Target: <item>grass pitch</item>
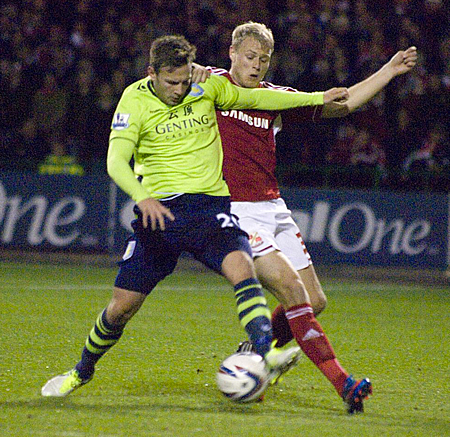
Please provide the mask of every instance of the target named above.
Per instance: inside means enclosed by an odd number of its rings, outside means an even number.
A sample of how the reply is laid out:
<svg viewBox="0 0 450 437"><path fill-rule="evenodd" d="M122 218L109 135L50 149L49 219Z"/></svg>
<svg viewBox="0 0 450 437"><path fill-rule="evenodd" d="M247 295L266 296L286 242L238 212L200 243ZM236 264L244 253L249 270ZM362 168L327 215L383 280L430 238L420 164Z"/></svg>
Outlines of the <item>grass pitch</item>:
<svg viewBox="0 0 450 437"><path fill-rule="evenodd" d="M367 403L364 415L348 416L333 388L317 369L305 358L290 372L279 386L270 388L263 403L245 405L233 404L219 393L215 385L215 372L221 360L235 351L237 345L245 336L238 323L232 289L221 277L208 273L177 272L160 284L128 326L121 340L99 363L94 380L67 398L49 399L40 397L40 388L50 377L68 370L77 362L86 337L98 314L109 300L116 269L4 263L0 266L1 325L0 334L0 436L86 437L195 436L245 437L280 436L338 437L343 436L450 436L449 381L449 295L446 287L322 280L330 304L319 318L343 366L358 377L369 376L374 384L374 395ZM271 309L276 302L269 297Z"/></svg>

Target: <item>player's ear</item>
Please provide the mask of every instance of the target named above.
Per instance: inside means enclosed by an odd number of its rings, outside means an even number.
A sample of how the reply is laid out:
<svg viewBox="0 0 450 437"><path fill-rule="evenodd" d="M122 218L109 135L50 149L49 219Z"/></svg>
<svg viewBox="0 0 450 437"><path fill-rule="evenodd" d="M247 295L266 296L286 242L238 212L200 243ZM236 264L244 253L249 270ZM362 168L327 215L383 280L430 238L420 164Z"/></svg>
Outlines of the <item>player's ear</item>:
<svg viewBox="0 0 450 437"><path fill-rule="evenodd" d="M156 74L156 73L153 66L148 66L147 69L147 73L151 80L155 80L157 75Z"/></svg>
<svg viewBox="0 0 450 437"><path fill-rule="evenodd" d="M229 49L229 57L232 62L234 62L234 59L236 54L235 50L233 46L230 46Z"/></svg>

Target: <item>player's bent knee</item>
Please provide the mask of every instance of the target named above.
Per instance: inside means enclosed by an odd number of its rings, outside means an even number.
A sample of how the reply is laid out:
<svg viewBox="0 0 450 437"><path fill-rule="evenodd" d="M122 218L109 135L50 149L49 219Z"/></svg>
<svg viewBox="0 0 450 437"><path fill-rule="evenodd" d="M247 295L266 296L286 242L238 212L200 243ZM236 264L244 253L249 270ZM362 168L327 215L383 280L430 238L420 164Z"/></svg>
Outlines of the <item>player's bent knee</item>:
<svg viewBox="0 0 450 437"><path fill-rule="evenodd" d="M222 263L222 272L225 277L234 285L235 285L242 281L251 277L256 277L256 274L252 259L246 252L242 251L233 251L226 256Z"/></svg>
<svg viewBox="0 0 450 437"><path fill-rule="evenodd" d="M327 299L318 278L313 265L310 265L308 268L302 269L298 271L298 272L304 283L311 301L311 305L312 305L315 315L320 314L325 308L327 304Z"/></svg>
<svg viewBox="0 0 450 437"><path fill-rule="evenodd" d="M322 312L323 312L327 305L327 300L326 295L322 294L321 295L316 297L316 299L311 299L311 301L314 313L316 316Z"/></svg>
<svg viewBox="0 0 450 437"><path fill-rule="evenodd" d="M310 297L311 303L314 313L316 316L322 312L326 308L327 304L327 298L325 294L323 292L321 288L319 290L315 289L311 292L312 291L308 290L308 293Z"/></svg>
<svg viewBox="0 0 450 437"><path fill-rule="evenodd" d="M106 316L109 323L116 325L125 325L134 315L138 311L146 297L144 294L128 290L126 290L115 287L112 299L108 305Z"/></svg>

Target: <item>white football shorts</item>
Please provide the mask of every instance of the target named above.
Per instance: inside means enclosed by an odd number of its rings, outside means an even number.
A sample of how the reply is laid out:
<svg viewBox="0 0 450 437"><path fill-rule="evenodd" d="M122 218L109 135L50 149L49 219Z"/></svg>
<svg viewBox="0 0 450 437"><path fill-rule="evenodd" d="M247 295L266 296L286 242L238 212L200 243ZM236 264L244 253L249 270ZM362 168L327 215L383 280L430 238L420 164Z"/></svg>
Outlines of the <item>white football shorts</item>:
<svg viewBox="0 0 450 437"><path fill-rule="evenodd" d="M312 264L311 256L308 252L298 227L292 218L291 212L287 207L283 199L279 198L274 200L253 202L231 202L231 213L238 217L240 227L249 234L249 240L253 253L253 257L263 256L273 251L278 250L285 254L297 270L303 269Z"/></svg>

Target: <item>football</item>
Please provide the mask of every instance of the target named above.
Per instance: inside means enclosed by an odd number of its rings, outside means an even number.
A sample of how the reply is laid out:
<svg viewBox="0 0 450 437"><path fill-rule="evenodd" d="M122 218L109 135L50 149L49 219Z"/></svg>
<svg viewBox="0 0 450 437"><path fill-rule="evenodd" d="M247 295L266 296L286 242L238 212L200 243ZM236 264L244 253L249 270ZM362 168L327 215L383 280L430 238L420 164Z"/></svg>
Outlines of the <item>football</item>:
<svg viewBox="0 0 450 437"><path fill-rule="evenodd" d="M269 384L268 372L263 359L260 355L252 352L235 353L225 359L221 364L217 373L216 379L219 390L229 399L236 402L250 402L259 400Z"/></svg>

